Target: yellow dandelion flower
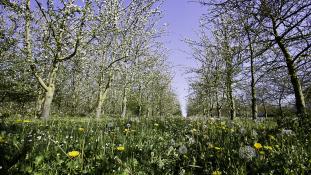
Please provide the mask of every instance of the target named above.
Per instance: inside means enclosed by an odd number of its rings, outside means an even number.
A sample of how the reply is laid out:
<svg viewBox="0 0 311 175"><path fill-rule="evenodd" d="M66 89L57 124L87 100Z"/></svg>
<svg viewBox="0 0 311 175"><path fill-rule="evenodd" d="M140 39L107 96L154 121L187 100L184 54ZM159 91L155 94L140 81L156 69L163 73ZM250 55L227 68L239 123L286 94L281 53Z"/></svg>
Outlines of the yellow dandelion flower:
<svg viewBox="0 0 311 175"><path fill-rule="evenodd" d="M125 150L125 147L123 146L119 146L116 148L118 151L122 151L121 152Z"/></svg>
<svg viewBox="0 0 311 175"><path fill-rule="evenodd" d="M84 128L80 128L78 129L80 132L84 132L86 130Z"/></svg>
<svg viewBox="0 0 311 175"><path fill-rule="evenodd" d="M217 171L213 171L211 175L221 175L222 174L221 171L215 170Z"/></svg>
<svg viewBox="0 0 311 175"><path fill-rule="evenodd" d="M30 120L23 120L24 123L30 123L32 121Z"/></svg>
<svg viewBox="0 0 311 175"><path fill-rule="evenodd" d="M258 149L262 148L262 145L259 143L255 143L254 146L257 150Z"/></svg>
<svg viewBox="0 0 311 175"><path fill-rule="evenodd" d="M68 152L67 154L70 158L74 158L80 155L80 152L78 151L70 151L72 152Z"/></svg>
<svg viewBox="0 0 311 175"><path fill-rule="evenodd" d="M268 150L272 150L272 147L270 146L263 146L263 148Z"/></svg>
<svg viewBox="0 0 311 175"><path fill-rule="evenodd" d="M124 131L125 132L130 132L130 129L125 128Z"/></svg>

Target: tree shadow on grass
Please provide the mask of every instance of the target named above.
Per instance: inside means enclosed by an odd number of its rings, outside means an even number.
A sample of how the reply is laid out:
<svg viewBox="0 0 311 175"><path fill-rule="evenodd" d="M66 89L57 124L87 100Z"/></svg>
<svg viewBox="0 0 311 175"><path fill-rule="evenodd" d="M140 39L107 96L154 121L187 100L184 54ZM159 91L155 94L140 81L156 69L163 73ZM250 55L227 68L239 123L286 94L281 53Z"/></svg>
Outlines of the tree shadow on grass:
<svg viewBox="0 0 311 175"><path fill-rule="evenodd" d="M33 144L33 142L31 142L33 136L29 135L23 137L24 142L18 149L13 143L15 142L11 141L5 139L8 139L4 137L2 143L0 143L0 167L1 165L0 171L0 175L4 174L2 175L16 174L16 173L20 174L22 172L13 172L9 170L14 166L20 161L21 161L25 160L27 153L32 150ZM0 132L11 133L9 134L14 134L18 133L22 131L23 127L22 125L14 124L10 125L6 124L2 121L1 120L0 127ZM25 174L24 171L23 174Z"/></svg>

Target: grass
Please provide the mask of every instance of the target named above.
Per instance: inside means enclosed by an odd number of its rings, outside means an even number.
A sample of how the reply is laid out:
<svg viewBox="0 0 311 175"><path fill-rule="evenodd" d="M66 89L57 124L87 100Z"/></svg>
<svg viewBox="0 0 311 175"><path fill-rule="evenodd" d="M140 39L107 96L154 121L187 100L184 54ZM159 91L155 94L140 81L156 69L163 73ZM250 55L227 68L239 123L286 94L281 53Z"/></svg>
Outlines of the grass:
<svg viewBox="0 0 311 175"><path fill-rule="evenodd" d="M224 119L197 119L193 120L177 117L156 118L142 119L133 118L130 122L126 119L119 119L107 118L99 120L84 118L53 118L46 121L30 119L22 119L12 118L1 122L0 150L0 174L108 174L222 174L311 174L311 152L308 134L279 128L276 123L270 120L260 121L255 121L244 119L238 119L231 121Z"/></svg>

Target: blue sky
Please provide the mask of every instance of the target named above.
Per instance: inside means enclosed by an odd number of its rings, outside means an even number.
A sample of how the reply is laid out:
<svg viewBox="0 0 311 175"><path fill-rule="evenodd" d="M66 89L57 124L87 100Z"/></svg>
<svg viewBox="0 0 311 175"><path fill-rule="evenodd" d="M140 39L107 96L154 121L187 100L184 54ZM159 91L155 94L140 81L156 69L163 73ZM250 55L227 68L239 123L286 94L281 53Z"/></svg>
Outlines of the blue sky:
<svg viewBox="0 0 311 175"><path fill-rule="evenodd" d="M188 95L189 84L188 79L189 75L185 74L185 71L190 67L195 67L196 65L195 61L191 57L191 50L182 40L186 38L196 39L198 38L196 34L198 30L200 17L206 12L206 8L202 7L199 3L190 2L189 0L166 0L163 5L164 17L162 21L168 24L168 35L163 38L164 43L166 47L169 51L169 62L173 68L172 72L174 76L173 83L173 88L178 97L178 99L181 104L183 115L187 112L185 111L187 95Z"/></svg>

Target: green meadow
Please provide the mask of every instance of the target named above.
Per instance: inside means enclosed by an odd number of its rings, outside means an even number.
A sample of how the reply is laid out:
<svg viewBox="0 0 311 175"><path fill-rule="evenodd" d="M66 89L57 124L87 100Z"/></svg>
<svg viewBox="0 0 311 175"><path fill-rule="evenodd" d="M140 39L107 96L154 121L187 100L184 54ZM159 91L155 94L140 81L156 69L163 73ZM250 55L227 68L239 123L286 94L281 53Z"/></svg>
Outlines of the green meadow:
<svg viewBox="0 0 311 175"><path fill-rule="evenodd" d="M276 122L268 119L259 121L237 118L232 121L226 119L206 118L189 119L180 117L119 119L113 118L98 119L80 118L60 118L54 117L49 120L41 120L12 118L1 121L0 149L1 153L1 174L21 174L50 175L61 174L114 174L118 175L147 174L210 174L214 175L227 174L309 174L311 170L311 148L309 142L309 133L303 133L298 130L279 128Z"/></svg>

